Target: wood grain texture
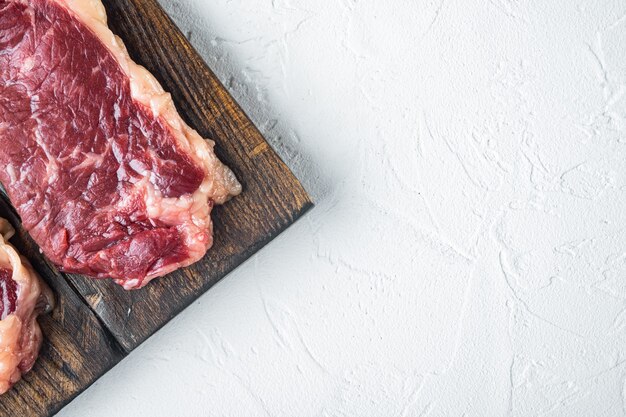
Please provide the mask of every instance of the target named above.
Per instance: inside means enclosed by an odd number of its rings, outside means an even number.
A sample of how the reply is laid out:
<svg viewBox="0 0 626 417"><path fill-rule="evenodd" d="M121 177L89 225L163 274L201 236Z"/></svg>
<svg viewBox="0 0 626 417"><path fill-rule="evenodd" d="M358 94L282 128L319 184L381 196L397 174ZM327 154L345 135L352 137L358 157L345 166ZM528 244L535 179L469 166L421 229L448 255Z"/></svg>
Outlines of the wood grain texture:
<svg viewBox="0 0 626 417"><path fill-rule="evenodd" d="M39 255L38 248L19 225L19 220L2 196L0 200L0 216L9 220L17 228L17 235L10 241L20 252L30 260L34 267L54 291L57 305L51 314L40 316L39 320L44 336L44 341L40 355L33 369L9 391L0 397L0 416L43 416L52 415L119 361L123 356L123 352L87 305L58 273Z"/></svg>
<svg viewBox="0 0 626 417"><path fill-rule="evenodd" d="M104 0L112 30L123 39L133 59L150 70L172 96L181 116L203 136L216 142L216 153L235 173L243 186L243 193L223 206L216 207L213 212L215 240L213 247L202 261L190 267L153 281L144 289L128 292L108 280L95 280L80 276L61 274L41 256L35 245L19 226L19 218L2 202L0 214L5 213L18 228L19 234L15 243L31 261L57 294L59 304L52 314L40 319L46 340L39 360L32 371L11 391L0 398L0 415L15 416L48 416L53 414L218 281L303 215L312 205L307 193L197 53L155 0Z"/></svg>

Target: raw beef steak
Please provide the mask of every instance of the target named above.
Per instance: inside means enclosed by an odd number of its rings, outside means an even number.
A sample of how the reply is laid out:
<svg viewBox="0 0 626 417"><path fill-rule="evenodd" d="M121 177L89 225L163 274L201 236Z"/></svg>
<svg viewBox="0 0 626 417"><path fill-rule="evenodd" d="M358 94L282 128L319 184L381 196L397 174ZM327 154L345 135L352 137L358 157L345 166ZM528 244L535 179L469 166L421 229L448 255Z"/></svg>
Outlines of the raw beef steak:
<svg viewBox="0 0 626 417"><path fill-rule="evenodd" d="M39 353L42 341L42 333L36 319L38 315L51 309L53 300L51 291L41 280L26 260L22 258L8 242L14 231L7 221L0 218L0 394L5 392L27 372L31 369Z"/></svg>
<svg viewBox="0 0 626 417"><path fill-rule="evenodd" d="M213 142L204 140L180 118L170 97L148 71L131 61L122 42L107 28L105 12L100 0L0 0L0 181L5 187L25 226L47 256L64 271L101 278L110 277L127 289L140 288L154 278L198 261L212 245L211 209L242 190L232 172L218 160L213 151Z"/></svg>

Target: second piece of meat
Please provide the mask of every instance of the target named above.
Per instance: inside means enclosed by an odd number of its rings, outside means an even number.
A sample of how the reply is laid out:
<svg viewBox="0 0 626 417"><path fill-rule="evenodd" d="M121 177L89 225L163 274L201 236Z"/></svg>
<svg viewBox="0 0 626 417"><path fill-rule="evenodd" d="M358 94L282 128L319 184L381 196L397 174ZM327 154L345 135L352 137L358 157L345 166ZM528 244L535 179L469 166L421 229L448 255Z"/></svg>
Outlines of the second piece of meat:
<svg viewBox="0 0 626 417"><path fill-rule="evenodd" d="M18 254L14 247L8 243L8 239L14 234L14 230L6 220L0 218L0 394L5 392L33 367L42 343L42 333L36 319L39 314L49 311L53 304L53 298L50 289L44 284L28 262Z"/></svg>

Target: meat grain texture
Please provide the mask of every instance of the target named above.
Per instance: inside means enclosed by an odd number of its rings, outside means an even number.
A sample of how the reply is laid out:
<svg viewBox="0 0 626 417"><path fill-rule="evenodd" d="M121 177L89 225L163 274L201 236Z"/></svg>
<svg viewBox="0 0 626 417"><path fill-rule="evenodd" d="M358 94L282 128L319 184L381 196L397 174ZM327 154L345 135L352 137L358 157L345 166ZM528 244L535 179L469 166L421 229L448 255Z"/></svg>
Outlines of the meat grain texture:
<svg viewBox="0 0 626 417"><path fill-rule="evenodd" d="M169 96L149 72L130 59L121 40L113 35L107 27L104 8L99 0L0 0L0 167L0 182L4 185L26 228L48 257L63 270L101 278L110 277L127 289L141 288L152 279L198 261L212 245L211 209L242 190L232 171L218 160L213 151L213 142L204 140L180 118Z"/></svg>

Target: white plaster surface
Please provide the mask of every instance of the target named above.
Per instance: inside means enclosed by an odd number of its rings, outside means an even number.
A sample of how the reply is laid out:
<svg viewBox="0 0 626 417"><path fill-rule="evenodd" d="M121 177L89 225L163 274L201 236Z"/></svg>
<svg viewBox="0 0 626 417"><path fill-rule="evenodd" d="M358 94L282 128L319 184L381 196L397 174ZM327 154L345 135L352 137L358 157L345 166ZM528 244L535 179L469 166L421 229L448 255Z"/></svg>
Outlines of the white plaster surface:
<svg viewBox="0 0 626 417"><path fill-rule="evenodd" d="M521 416L626 416L626 2L615 0L175 0L160 1L316 199L317 208L200 299L60 413L61 417L286 416Z"/></svg>

